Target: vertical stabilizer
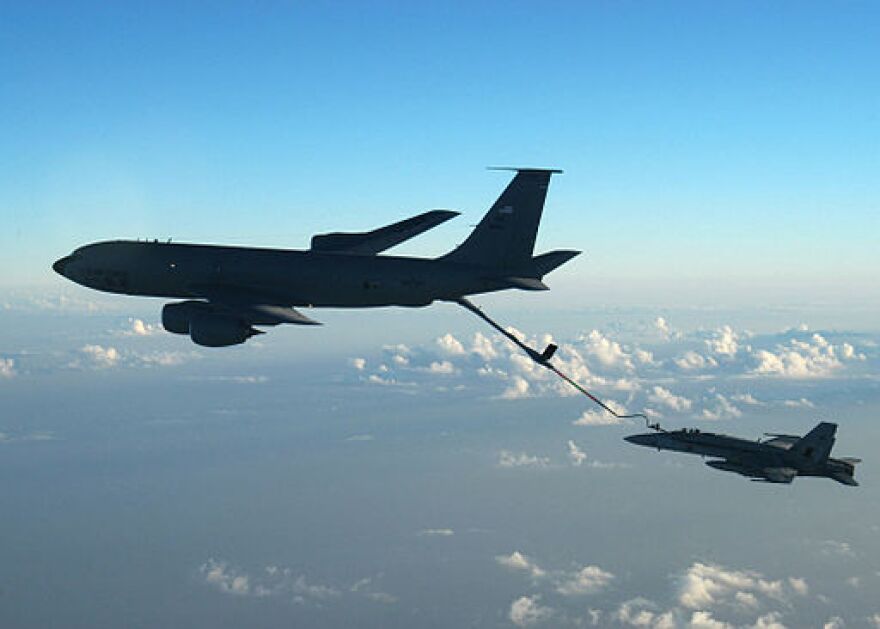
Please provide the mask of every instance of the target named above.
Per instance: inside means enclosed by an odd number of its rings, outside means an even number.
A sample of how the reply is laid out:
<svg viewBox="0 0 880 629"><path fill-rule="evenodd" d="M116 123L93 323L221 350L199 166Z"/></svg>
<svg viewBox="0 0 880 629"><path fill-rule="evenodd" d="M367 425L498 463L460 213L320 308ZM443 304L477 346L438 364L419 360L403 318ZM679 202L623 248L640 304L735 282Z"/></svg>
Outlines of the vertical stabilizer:
<svg viewBox="0 0 880 629"><path fill-rule="evenodd" d="M804 461L817 465L827 461L834 443L837 424L826 422L821 422L806 435L793 444L789 452L796 455Z"/></svg>
<svg viewBox="0 0 880 629"><path fill-rule="evenodd" d="M531 261L533 250L551 175L563 171L539 169L513 169L517 173L509 184L464 243L443 258L449 261L501 269L512 269L523 268Z"/></svg>

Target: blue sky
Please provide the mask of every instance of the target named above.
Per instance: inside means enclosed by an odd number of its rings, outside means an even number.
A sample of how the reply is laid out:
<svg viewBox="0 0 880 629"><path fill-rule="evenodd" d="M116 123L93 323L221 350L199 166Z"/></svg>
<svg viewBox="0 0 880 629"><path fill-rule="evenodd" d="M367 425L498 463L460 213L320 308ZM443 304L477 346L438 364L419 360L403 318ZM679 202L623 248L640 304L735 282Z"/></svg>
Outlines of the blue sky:
<svg viewBox="0 0 880 629"><path fill-rule="evenodd" d="M0 10L0 435L0 627L90 627L584 627L880 627L880 475L877 464L880 349L877 233L880 160L879 4L866 2L290 3L82 3L5 3ZM50 271L50 262L85 242L126 236L303 248L315 232L367 229L432 208L455 208L465 214L398 249L430 257L460 242L509 180L489 165L530 165L565 168L552 185L537 248L582 248L586 253L550 276L551 293L505 293L476 300L501 321L521 329L533 346L558 341L557 365L608 402L647 413L671 429L685 426L758 438L765 430L801 434L823 419L840 423L835 454L862 457L856 489L805 477L786 487L754 483L706 467L699 458L652 452L622 441L644 426L603 415L459 307L312 311L322 328L280 327L241 346L211 350L160 330L161 300L104 295L67 282Z"/></svg>
<svg viewBox="0 0 880 629"><path fill-rule="evenodd" d="M555 166L568 172L554 183L539 246L584 248L590 255L559 274L573 284L623 279L674 288L680 278L765 284L788 301L810 286L876 296L878 167L880 88L874 74L880 54L875 3L786 3L561 3L540 8L528 3L423 3L211 5L165 3L3 7L1 50L4 60L0 113L6 128L0 154L0 209L8 226L2 237L3 285L56 284L46 263L84 242L113 237L173 237L183 240L303 247L316 231L368 228L432 207L464 210L465 216L401 250L434 256L463 238L506 181L482 168L497 164Z"/></svg>

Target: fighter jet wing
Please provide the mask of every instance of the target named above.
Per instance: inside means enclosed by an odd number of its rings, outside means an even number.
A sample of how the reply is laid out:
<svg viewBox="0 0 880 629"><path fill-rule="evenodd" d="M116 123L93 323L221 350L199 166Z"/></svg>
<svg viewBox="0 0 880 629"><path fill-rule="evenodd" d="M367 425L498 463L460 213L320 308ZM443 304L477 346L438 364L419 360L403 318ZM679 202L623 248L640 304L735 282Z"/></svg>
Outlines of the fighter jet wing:
<svg viewBox="0 0 880 629"><path fill-rule="evenodd" d="M368 232L352 233L339 232L315 235L311 241L311 250L318 252L375 255L420 234L445 222L460 214L450 210L433 210Z"/></svg>
<svg viewBox="0 0 880 629"><path fill-rule="evenodd" d="M322 325L289 305L291 299L256 289L223 285L195 285L188 288L194 297L205 299L213 306L218 309L245 319L252 325L277 325L283 323L303 325Z"/></svg>

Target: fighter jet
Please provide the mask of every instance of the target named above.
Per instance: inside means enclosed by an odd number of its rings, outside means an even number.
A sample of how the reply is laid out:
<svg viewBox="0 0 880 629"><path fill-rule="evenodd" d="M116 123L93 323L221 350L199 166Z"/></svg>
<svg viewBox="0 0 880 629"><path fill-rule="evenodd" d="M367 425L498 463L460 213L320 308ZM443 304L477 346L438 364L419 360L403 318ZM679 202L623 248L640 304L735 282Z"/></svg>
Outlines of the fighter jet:
<svg viewBox="0 0 880 629"><path fill-rule="evenodd" d="M817 476L830 478L840 483L852 486L859 485L853 478L855 464L862 460L854 458L831 458L830 453L835 441L836 424L822 421L804 437L781 434L765 434L766 439L755 441L693 429L667 431L654 426L656 432L628 436L624 439L633 444L718 458L705 462L712 468L736 473L748 477L753 481L775 483L791 483L796 476Z"/></svg>
<svg viewBox="0 0 880 629"><path fill-rule="evenodd" d="M307 325L319 324L294 307L322 307L353 308L393 306L422 307L439 299L460 302L470 295L508 289L548 290L541 278L581 252L561 249L533 257L534 244L551 176L561 170L515 169L516 175L465 241L446 255L433 259L379 255L386 250L458 215L455 211L435 210L368 232L314 235L309 250L272 249L147 241L117 240L84 245L52 265L57 273L88 288L117 294L183 299L163 306L162 325L170 333L189 335L192 341L202 346L219 347L240 344L262 331L254 326L273 326L284 323Z"/></svg>

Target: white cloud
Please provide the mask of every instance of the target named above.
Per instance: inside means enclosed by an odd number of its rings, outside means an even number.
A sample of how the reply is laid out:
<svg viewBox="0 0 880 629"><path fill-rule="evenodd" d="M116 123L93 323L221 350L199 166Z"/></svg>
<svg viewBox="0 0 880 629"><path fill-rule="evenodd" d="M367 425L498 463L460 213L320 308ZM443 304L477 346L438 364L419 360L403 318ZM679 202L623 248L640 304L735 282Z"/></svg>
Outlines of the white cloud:
<svg viewBox="0 0 880 629"><path fill-rule="evenodd" d="M819 545L820 551L822 554L831 556L852 557L856 555L850 544L847 542L829 539L821 541Z"/></svg>
<svg viewBox="0 0 880 629"><path fill-rule="evenodd" d="M842 618L838 616L835 616L828 619L823 625L823 629L844 629L845 623Z"/></svg>
<svg viewBox="0 0 880 629"><path fill-rule="evenodd" d="M733 629L733 625L726 622L720 621L714 618L710 612L706 611L696 611L692 613L691 618L687 626L691 629Z"/></svg>
<svg viewBox="0 0 880 629"><path fill-rule="evenodd" d="M672 332L670 327L668 323L665 318L658 316L654 322L654 326L660 333L664 338L668 338Z"/></svg>
<svg viewBox="0 0 880 629"><path fill-rule="evenodd" d="M545 576L545 571L538 566L528 557L518 551L515 551L509 555L500 555L495 558L497 563L511 570L528 572L534 578L539 578Z"/></svg>
<svg viewBox="0 0 880 629"><path fill-rule="evenodd" d="M366 359L358 357L354 357L349 359L349 364L356 369L361 371L365 369L366 363Z"/></svg>
<svg viewBox="0 0 880 629"><path fill-rule="evenodd" d="M655 629L674 629L678 624L672 612L659 613L654 603L642 597L639 597L623 602L613 614L614 619L625 625Z"/></svg>
<svg viewBox="0 0 880 629"><path fill-rule="evenodd" d="M649 401L659 405L664 406L676 412L684 412L690 410L692 404L691 400L682 396L675 395L670 391L660 386L654 386L653 391L648 397Z"/></svg>
<svg viewBox="0 0 880 629"><path fill-rule="evenodd" d="M717 366L717 361L711 357L705 357L691 350L686 352L681 356L674 360L675 365L684 370L700 370Z"/></svg>
<svg viewBox="0 0 880 629"><path fill-rule="evenodd" d="M798 408L815 408L815 404L806 398L803 397L798 400L787 400L783 401L783 405L787 407Z"/></svg>
<svg viewBox="0 0 880 629"><path fill-rule="evenodd" d="M818 333L814 333L808 342L792 338L787 345L777 345L775 351L757 350L754 355L758 363L751 373L762 375L772 375L785 378L818 378L830 376L833 372L843 367L840 357L846 360L864 360L864 354L856 354L855 349L846 342L841 346L834 346Z"/></svg>
<svg viewBox="0 0 880 629"><path fill-rule="evenodd" d="M853 588L857 588L861 587L861 578L857 576L852 576L845 580L846 584Z"/></svg>
<svg viewBox="0 0 880 629"><path fill-rule="evenodd" d="M494 347L492 342L489 338L478 332L474 336L471 348L471 352L479 356L486 361L491 361L498 357L498 353Z"/></svg>
<svg viewBox="0 0 880 629"><path fill-rule="evenodd" d="M448 333L443 336L436 339L436 343L442 352L453 356L466 354L466 352L461 342L456 339L451 333Z"/></svg>
<svg viewBox="0 0 880 629"><path fill-rule="evenodd" d="M730 325L726 325L716 330L714 338L706 340L706 345L711 352L717 355L721 355L732 358L736 355L739 346L738 343L739 336Z"/></svg>
<svg viewBox="0 0 880 629"><path fill-rule="evenodd" d="M878 629L880 629L880 612L874 614L867 619L870 624Z"/></svg>
<svg viewBox="0 0 880 629"><path fill-rule="evenodd" d="M190 352L172 351L158 351L154 352L130 354L129 358L145 367L156 366L176 366L184 363L192 359L202 357L199 353L194 351ZM263 382L266 380L265 376L232 376L229 381L236 381L239 383L252 383Z"/></svg>
<svg viewBox="0 0 880 629"><path fill-rule="evenodd" d="M606 587L614 578L613 574L602 569L597 566L591 565L583 568L561 583L557 587L557 592L565 596L576 596L596 593Z"/></svg>
<svg viewBox="0 0 880 629"><path fill-rule="evenodd" d="M157 334L162 332L164 330L158 325L145 323L142 319L136 318L128 318L129 327L124 334L130 336L148 336Z"/></svg>
<svg viewBox="0 0 880 629"><path fill-rule="evenodd" d="M502 450L499 454L498 466L507 468L520 467L544 467L548 466L550 462L549 458L529 455L525 453L516 454L506 450Z"/></svg>
<svg viewBox="0 0 880 629"><path fill-rule="evenodd" d="M722 394L716 393L714 397L714 406L711 408L704 408L701 415L703 419L712 421L742 417L742 412L735 406Z"/></svg>
<svg viewBox="0 0 880 629"><path fill-rule="evenodd" d="M783 602L789 589L782 580L766 580L758 572L729 570L720 566L695 562L687 571L682 579L678 600L683 607L698 610L705 610L721 603L728 602L740 604L760 595ZM752 597L736 596L742 593L748 594Z"/></svg>
<svg viewBox="0 0 880 629"><path fill-rule="evenodd" d="M397 597L385 592L369 592L365 594L368 598L374 601L385 604L393 604L399 601Z"/></svg>
<svg viewBox="0 0 880 629"><path fill-rule="evenodd" d="M621 419L605 411L588 410L583 412L579 418L571 423L576 426L599 426L616 425L626 423L626 420Z"/></svg>
<svg viewBox="0 0 880 629"><path fill-rule="evenodd" d="M431 363L427 369L428 372L435 374L452 374L456 372L456 370L452 363L444 360L445 361L435 361Z"/></svg>
<svg viewBox="0 0 880 629"><path fill-rule="evenodd" d="M594 329L588 335L580 337L580 341L584 344L588 355L594 357L603 365L607 367L616 367L628 369L633 369L633 364L630 355L624 351L622 347L619 343L608 338L598 331Z"/></svg>
<svg viewBox="0 0 880 629"><path fill-rule="evenodd" d="M250 581L247 575L238 573L233 569L229 568L226 562L210 559L205 563L201 565L199 570L203 577L205 582L217 588L221 591L227 593L241 596L245 596L251 594Z"/></svg>
<svg viewBox="0 0 880 629"><path fill-rule="evenodd" d="M15 364L14 359L10 358L0 358L0 378L11 378L16 375Z"/></svg>
<svg viewBox="0 0 880 629"><path fill-rule="evenodd" d="M530 383L521 376L514 376L511 381L510 385L503 391L500 397L504 399L519 399L529 397Z"/></svg>
<svg viewBox="0 0 880 629"><path fill-rule="evenodd" d="M587 458L587 456L577 445L572 439L567 442L568 450L568 455L570 460L574 466L581 466Z"/></svg>
<svg viewBox="0 0 880 629"><path fill-rule="evenodd" d="M805 579L801 578L789 577L788 581L791 588L795 593L801 596L807 596L809 592L809 588L807 583Z"/></svg>
<svg viewBox="0 0 880 629"><path fill-rule="evenodd" d="M548 620L553 614L552 608L540 605L538 602L540 598L539 596L522 596L514 601L511 605L508 617L514 624L520 627L530 626Z"/></svg>
<svg viewBox="0 0 880 629"><path fill-rule="evenodd" d="M633 354L638 362L643 365L655 365L654 356L652 352L640 349L636 349Z"/></svg>
<svg viewBox="0 0 880 629"><path fill-rule="evenodd" d="M119 363L120 354L116 348L112 347L105 347L93 344L89 344L82 347L80 351L90 362L93 366L100 367L111 367Z"/></svg>
<svg viewBox="0 0 880 629"><path fill-rule="evenodd" d="M267 566L260 572L255 575L250 575L242 571L232 568L226 562L211 558L198 569L206 583L225 593L240 596L251 596L259 598L271 596L292 596L295 602L304 603L311 601L324 601L341 596L341 590L331 586L310 583L304 575L295 576L290 568L282 568L273 565Z"/></svg>
<svg viewBox="0 0 880 629"><path fill-rule="evenodd" d="M735 394L730 396L730 399L734 401L739 402L750 405L759 406L764 403L757 399L750 393L744 394Z"/></svg>
<svg viewBox="0 0 880 629"><path fill-rule="evenodd" d="M454 535L454 530L449 528L431 528L429 529L422 529L418 534L419 536L430 537L449 537Z"/></svg>
<svg viewBox="0 0 880 629"><path fill-rule="evenodd" d="M749 629L788 629L781 621L782 615L778 612L770 612L759 617L753 625L751 625Z"/></svg>

